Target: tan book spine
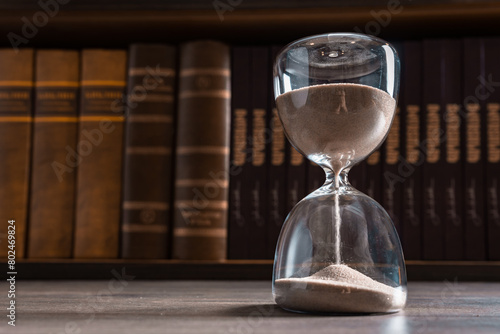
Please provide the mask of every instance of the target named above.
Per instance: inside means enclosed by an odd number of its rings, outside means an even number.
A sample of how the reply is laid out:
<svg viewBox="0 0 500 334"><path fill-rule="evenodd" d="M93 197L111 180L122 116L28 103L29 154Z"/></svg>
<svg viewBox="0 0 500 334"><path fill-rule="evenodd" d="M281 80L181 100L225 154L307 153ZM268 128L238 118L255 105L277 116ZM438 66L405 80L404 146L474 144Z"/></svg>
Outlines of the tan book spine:
<svg viewBox="0 0 500 334"><path fill-rule="evenodd" d="M181 48L179 80L176 164L173 242L173 259L220 260L226 258L229 163L230 99L230 63L229 48L222 43L211 41L197 41L184 44Z"/></svg>
<svg viewBox="0 0 500 334"><path fill-rule="evenodd" d="M72 160L71 154L67 147L74 148L76 144L77 122L77 111L79 84L79 51L51 50L38 50L36 54L35 73L35 105L33 131L33 144L31 178L30 215L28 245L28 258L69 258L72 254L72 240L74 216L74 202L76 167Z"/></svg>
<svg viewBox="0 0 500 334"><path fill-rule="evenodd" d="M79 130L79 138L77 146L78 161L76 217L74 251L74 258L114 258L118 257L121 191L122 156L123 142L124 100L123 96L126 83L127 55L126 51L118 50L106 50L88 49L82 51L81 78L81 88Z"/></svg>
<svg viewBox="0 0 500 334"><path fill-rule="evenodd" d="M0 167L0 227L0 257L6 258L9 250L11 256L14 250L16 258L23 258L25 254L25 246L27 219L28 197L28 184L30 160L31 139L33 72L33 49L22 49L17 52L12 49L0 49L0 156L2 160ZM8 249L8 220L15 220L15 249Z"/></svg>

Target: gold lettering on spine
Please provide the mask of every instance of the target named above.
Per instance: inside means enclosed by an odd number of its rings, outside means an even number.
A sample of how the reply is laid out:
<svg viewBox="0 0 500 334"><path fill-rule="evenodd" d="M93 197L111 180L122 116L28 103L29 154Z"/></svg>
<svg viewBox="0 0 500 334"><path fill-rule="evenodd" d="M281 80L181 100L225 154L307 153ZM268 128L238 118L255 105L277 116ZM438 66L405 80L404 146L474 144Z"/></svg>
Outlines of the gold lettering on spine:
<svg viewBox="0 0 500 334"><path fill-rule="evenodd" d="M467 156L466 158L468 163L475 163L479 162L481 156L480 143L481 139L480 132L481 134L480 123L480 113L479 115L480 108L479 104L467 104L466 107L467 112L468 112L467 116L466 139L467 137L466 144L467 148L466 152Z"/></svg>
<svg viewBox="0 0 500 334"><path fill-rule="evenodd" d="M58 100L62 99L67 100L72 100L76 98L76 94L74 92L56 91L58 92L50 91L48 92L38 92L37 95L37 99L46 100Z"/></svg>
<svg viewBox="0 0 500 334"><path fill-rule="evenodd" d="M440 155L440 121L439 114L440 106L437 104L427 104L427 127L426 131L427 139L427 161L430 163L435 163L439 161Z"/></svg>
<svg viewBox="0 0 500 334"><path fill-rule="evenodd" d="M496 163L500 162L500 103L487 103L487 121L488 133L487 137L488 139L487 143L488 155L488 162L492 163Z"/></svg>
<svg viewBox="0 0 500 334"><path fill-rule="evenodd" d="M400 143L400 108L398 107L396 111L392 125L387 138L386 145L386 163L393 165L397 163L398 159Z"/></svg>
<svg viewBox="0 0 500 334"><path fill-rule="evenodd" d="M91 90L89 91L84 91L84 97L87 99L109 99L107 98L114 99L120 99L123 95L121 91L109 91L105 90L103 91Z"/></svg>
<svg viewBox="0 0 500 334"><path fill-rule="evenodd" d="M417 163L419 156L419 149L420 133L419 135L420 128L419 119L420 107L417 105L408 105L406 109L407 114L406 123L406 157L409 163Z"/></svg>
<svg viewBox="0 0 500 334"><path fill-rule="evenodd" d="M233 153L234 151L233 161L234 165L238 166L242 166L245 164L246 156L246 148L247 126L247 122L246 118L247 114L247 109L235 109L234 114L235 115L234 122L233 145Z"/></svg>
<svg viewBox="0 0 500 334"><path fill-rule="evenodd" d="M284 161L285 154L284 153L285 143L284 134L278 115L277 109L273 107L272 130L273 135L272 148L272 165L276 166L283 165Z"/></svg>
<svg viewBox="0 0 500 334"><path fill-rule="evenodd" d="M23 91L0 91L0 99L4 100L5 99L12 100L10 99L21 100L27 100L31 97L30 96L29 92Z"/></svg>
<svg viewBox="0 0 500 334"><path fill-rule="evenodd" d="M253 109L253 146L252 151L253 155L252 164L255 166L262 166L265 162L265 139L266 135L265 130L265 119L266 111L263 109Z"/></svg>
<svg viewBox="0 0 500 334"><path fill-rule="evenodd" d="M459 162L460 156L460 119L458 114L460 109L459 105L455 104L447 104L446 107L447 118L446 119L446 134L447 138L446 145L446 159L447 163L453 164Z"/></svg>

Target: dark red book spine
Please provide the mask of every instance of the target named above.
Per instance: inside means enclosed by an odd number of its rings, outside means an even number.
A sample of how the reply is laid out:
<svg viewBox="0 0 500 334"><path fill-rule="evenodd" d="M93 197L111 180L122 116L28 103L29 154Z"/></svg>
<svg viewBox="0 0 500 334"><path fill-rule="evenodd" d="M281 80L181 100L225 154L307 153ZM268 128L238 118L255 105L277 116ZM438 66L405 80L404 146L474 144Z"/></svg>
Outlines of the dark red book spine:
<svg viewBox="0 0 500 334"><path fill-rule="evenodd" d="M275 103L274 95L269 84L269 91L268 126L270 138L268 142L268 157L267 161L268 167L268 219L267 223L268 229L268 236L267 257L270 259L274 258L277 241L285 218L287 213L286 208L286 165L285 160L286 140L283 128L280 121ZM272 66L277 55L280 49L279 47L273 47L271 48L267 82L271 84L272 76Z"/></svg>
<svg viewBox="0 0 500 334"><path fill-rule="evenodd" d="M382 196L383 199L382 204L384 208L390 216L399 234L401 234L401 222L400 218L401 212L401 205L402 185L400 181L401 179L398 173L398 165L401 147L401 139L400 128L401 124L400 117L400 106L398 105L391 128L383 147L384 152L383 157L384 161L383 165Z"/></svg>
<svg viewBox="0 0 500 334"><path fill-rule="evenodd" d="M500 154L500 66L497 65L500 58L500 38L483 38L485 49L485 72L487 75L484 79L488 85L487 89L489 94L486 99L486 130L487 134L486 143L486 192L487 212L488 260L500 260Z"/></svg>
<svg viewBox="0 0 500 334"><path fill-rule="evenodd" d="M420 41L408 41L404 43L404 49L402 65L402 79L404 83L402 87L404 98L402 106L401 119L403 132L402 133L404 145L404 158L401 162L398 170L405 179L403 183L402 206L402 218L401 218L403 233L401 237L404 251L405 258L412 260L420 260L422 257L422 223L421 202L422 194L421 190L422 164L424 160L424 155L422 154L421 145L423 137L421 131L421 116L422 110L421 106L422 78L422 45Z"/></svg>
<svg viewBox="0 0 500 334"><path fill-rule="evenodd" d="M443 149L443 159L441 175L444 193L442 204L445 210L443 214L444 224L444 237L444 259L449 260L464 260L464 230L462 204L463 184L462 165L463 153L461 143L461 128L463 111L461 107L462 53L460 40L446 39L441 42L442 72L441 71L442 81L441 88L443 93L441 107L441 116L443 123L444 138Z"/></svg>
<svg viewBox="0 0 500 334"><path fill-rule="evenodd" d="M245 189L249 196L248 202L249 208L249 212L246 216L250 221L248 233L249 258L254 259L263 259L268 258L267 247L268 249L268 233L267 220L268 194L266 152L266 142L270 139L266 122L269 106L268 102L270 91L270 87L268 78L269 70L269 49L266 47L252 47L251 72L251 80L252 88L251 103L252 107L251 114L251 135L252 139L251 146L251 159L249 169L250 176L247 180L248 187Z"/></svg>
<svg viewBox="0 0 500 334"><path fill-rule="evenodd" d="M400 91L398 99L398 103L392 124L386 139L382 147L383 165L382 190L382 205L390 216L397 231L400 236L402 235L401 213L402 205L402 181L404 180L399 174L398 170L400 157L402 152L401 121L401 106L404 100L404 82L401 82ZM401 44L397 43L393 43L400 57L402 56Z"/></svg>
<svg viewBox="0 0 500 334"><path fill-rule="evenodd" d="M444 241L445 223L443 213L443 206L440 200L444 194L444 184L442 176L444 164L443 145L442 95L441 91L442 79L442 40L425 40L423 44L423 100L424 110L422 114L423 119L424 141L423 146L425 158L422 181L423 191L423 235L424 241L423 260L444 260Z"/></svg>
<svg viewBox="0 0 500 334"><path fill-rule="evenodd" d="M485 206L484 164L485 156L484 147L486 131L485 124L485 118L486 112L484 99L479 98L487 93L486 87L480 82L485 79L484 44L481 38L467 38L463 40L464 59L463 63L464 69L463 91L465 114L464 144L465 148L464 167L464 182L465 194L464 198L465 222L465 260L486 260L486 239Z"/></svg>
<svg viewBox="0 0 500 334"><path fill-rule="evenodd" d="M229 199L229 206L228 227L229 231L228 240L228 259L248 259L248 229L249 217L245 215L244 209L248 204L244 199L246 192L246 178L250 177L248 170L250 162L248 123L250 111L250 97L251 87L250 83L251 47L234 47L232 50L232 85L231 114L231 145Z"/></svg>

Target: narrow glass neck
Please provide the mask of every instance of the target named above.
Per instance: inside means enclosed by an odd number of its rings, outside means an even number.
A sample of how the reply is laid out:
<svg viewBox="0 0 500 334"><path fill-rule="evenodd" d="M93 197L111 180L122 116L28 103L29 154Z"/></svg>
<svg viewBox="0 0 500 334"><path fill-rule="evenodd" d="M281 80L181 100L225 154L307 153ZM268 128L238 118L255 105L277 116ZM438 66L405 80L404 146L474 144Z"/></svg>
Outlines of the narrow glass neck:
<svg viewBox="0 0 500 334"><path fill-rule="evenodd" d="M350 169L350 166L349 168L343 169L338 178L338 184L337 182L335 174L331 169L324 168L324 170L326 174L326 179L325 184L322 186L330 191L335 191L336 189L340 189L351 186L348 180L348 173Z"/></svg>

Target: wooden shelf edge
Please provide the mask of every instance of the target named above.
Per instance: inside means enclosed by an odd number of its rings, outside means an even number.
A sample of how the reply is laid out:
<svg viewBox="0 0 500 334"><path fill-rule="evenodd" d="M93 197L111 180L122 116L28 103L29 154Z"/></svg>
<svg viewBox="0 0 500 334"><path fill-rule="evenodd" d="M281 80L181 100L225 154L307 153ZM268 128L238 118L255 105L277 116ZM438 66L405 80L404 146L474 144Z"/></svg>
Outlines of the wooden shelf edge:
<svg viewBox="0 0 500 334"><path fill-rule="evenodd" d="M220 262L161 260L76 260L69 259L37 260L20 260L16 265L17 277L21 280L52 280L63 279L78 280L111 279L126 275L131 276L139 280L272 280L273 260L229 260ZM413 281L500 281L500 261L407 261L406 265L408 280Z"/></svg>
<svg viewBox="0 0 500 334"><path fill-rule="evenodd" d="M340 7L336 6L309 8L240 8L227 12L221 17L214 9L142 10L117 9L113 10L62 10L43 27L38 32L25 46L42 47L59 47L63 44L67 47L124 47L131 42L159 42L177 43L194 39L214 38L230 43L276 43L281 44L308 35L339 31L360 31L386 38L406 39L411 38L433 38L441 36L455 36L459 31L461 35L478 36L497 34L500 20L500 2L463 2L455 4L443 3L402 3L403 8L386 17L388 12L387 5L377 1L374 5ZM34 14L26 10L14 9L0 10L0 33L6 36L11 32L21 36L23 27L22 17L30 19ZM11 43L5 37L0 43L7 47Z"/></svg>

